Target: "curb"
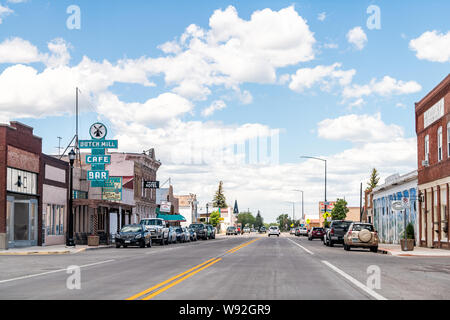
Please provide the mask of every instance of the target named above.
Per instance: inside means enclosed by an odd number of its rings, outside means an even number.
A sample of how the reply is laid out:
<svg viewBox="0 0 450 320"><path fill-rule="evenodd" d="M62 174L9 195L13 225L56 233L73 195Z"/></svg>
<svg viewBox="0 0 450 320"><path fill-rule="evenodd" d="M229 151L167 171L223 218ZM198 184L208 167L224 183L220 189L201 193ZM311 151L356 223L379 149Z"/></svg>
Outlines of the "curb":
<svg viewBox="0 0 450 320"><path fill-rule="evenodd" d="M378 253L383 254L392 255L392 252L389 250L381 248L378 248L377 254Z"/></svg>
<svg viewBox="0 0 450 320"><path fill-rule="evenodd" d="M0 256L16 256L37 255L54 255L71 254L75 254L83 252L90 250L97 250L113 248L113 247L114 246L110 245L108 246L96 247L92 247L77 249L73 251L69 250L59 251L38 251L10 252L0 252Z"/></svg>

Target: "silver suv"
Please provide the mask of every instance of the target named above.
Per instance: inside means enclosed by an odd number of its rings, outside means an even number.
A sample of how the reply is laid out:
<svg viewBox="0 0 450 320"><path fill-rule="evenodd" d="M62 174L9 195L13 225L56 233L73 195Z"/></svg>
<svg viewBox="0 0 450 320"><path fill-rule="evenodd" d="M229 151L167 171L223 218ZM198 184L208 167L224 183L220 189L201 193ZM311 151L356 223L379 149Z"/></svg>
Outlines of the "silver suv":
<svg viewBox="0 0 450 320"><path fill-rule="evenodd" d="M270 226L268 236L270 237L271 235L275 235L279 237L280 233L280 231L278 227L279 226Z"/></svg>
<svg viewBox="0 0 450 320"><path fill-rule="evenodd" d="M169 242L169 229L166 225L165 221L163 219L159 218L145 218L140 221L140 224L144 226L146 230L150 231L152 240L158 242L162 245L170 243Z"/></svg>

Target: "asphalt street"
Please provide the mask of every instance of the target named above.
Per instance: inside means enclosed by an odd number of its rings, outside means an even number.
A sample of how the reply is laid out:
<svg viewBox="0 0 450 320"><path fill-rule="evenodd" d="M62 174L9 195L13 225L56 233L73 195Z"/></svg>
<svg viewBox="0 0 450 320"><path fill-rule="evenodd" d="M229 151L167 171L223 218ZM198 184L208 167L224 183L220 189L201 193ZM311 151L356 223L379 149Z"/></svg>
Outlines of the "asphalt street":
<svg viewBox="0 0 450 320"><path fill-rule="evenodd" d="M310 241L306 239L284 234L278 238L265 235L251 234L252 235L219 237L211 240L164 246L155 245L151 248L129 248L94 250L67 255L25 256L0 256L0 299L88 299L149 300L154 299L223 300L248 299L252 300L285 299L450 299L450 258L396 257L354 249L347 253L339 244L332 248L325 247L320 240ZM69 266L79 266L81 289L68 289L67 280L73 274L66 272ZM374 278L374 271L380 270L380 278Z"/></svg>

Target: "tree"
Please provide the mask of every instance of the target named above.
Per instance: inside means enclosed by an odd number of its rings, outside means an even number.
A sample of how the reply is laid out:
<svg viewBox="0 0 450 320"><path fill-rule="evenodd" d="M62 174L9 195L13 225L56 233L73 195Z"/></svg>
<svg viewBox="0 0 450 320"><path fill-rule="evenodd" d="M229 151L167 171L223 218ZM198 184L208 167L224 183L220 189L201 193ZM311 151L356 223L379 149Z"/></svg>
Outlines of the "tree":
<svg viewBox="0 0 450 320"><path fill-rule="evenodd" d="M263 218L262 217L259 210L258 211L257 215L255 219L254 227L258 229L263 226L264 226Z"/></svg>
<svg viewBox="0 0 450 320"><path fill-rule="evenodd" d="M217 226L220 222L220 213L217 211L215 211L211 213L209 217L209 222L213 227L217 227Z"/></svg>
<svg viewBox="0 0 450 320"><path fill-rule="evenodd" d="M331 212L331 216L333 220L344 220L349 210L347 207L347 202L343 199L337 199L336 203L335 203L334 207Z"/></svg>
<svg viewBox="0 0 450 320"><path fill-rule="evenodd" d="M293 221L289 218L288 214L282 214L277 217L277 219L278 225L280 229L280 231L285 231L289 230L290 226L292 222Z"/></svg>
<svg viewBox="0 0 450 320"><path fill-rule="evenodd" d="M240 223L243 227L247 226L250 226L255 224L255 217L249 212L242 212L238 214L237 222Z"/></svg>
<svg viewBox="0 0 450 320"><path fill-rule="evenodd" d="M375 188L377 186L380 179L378 172L375 167L374 169L373 167L371 174L369 181L368 183L367 181L368 188L367 186L366 190L371 190Z"/></svg>
<svg viewBox="0 0 450 320"><path fill-rule="evenodd" d="M213 200L213 205L214 207L223 208L227 208L226 199L223 190L223 182L221 181L220 180L219 185L218 190L217 190Z"/></svg>

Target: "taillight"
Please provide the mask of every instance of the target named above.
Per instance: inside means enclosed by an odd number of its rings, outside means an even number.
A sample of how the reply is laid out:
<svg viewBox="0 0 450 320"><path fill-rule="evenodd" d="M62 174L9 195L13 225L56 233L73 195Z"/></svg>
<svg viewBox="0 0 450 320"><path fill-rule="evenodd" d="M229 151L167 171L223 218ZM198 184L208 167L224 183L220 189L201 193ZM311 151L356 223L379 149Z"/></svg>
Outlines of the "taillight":
<svg viewBox="0 0 450 320"><path fill-rule="evenodd" d="M334 235L334 228L331 228L330 233L332 235Z"/></svg>

